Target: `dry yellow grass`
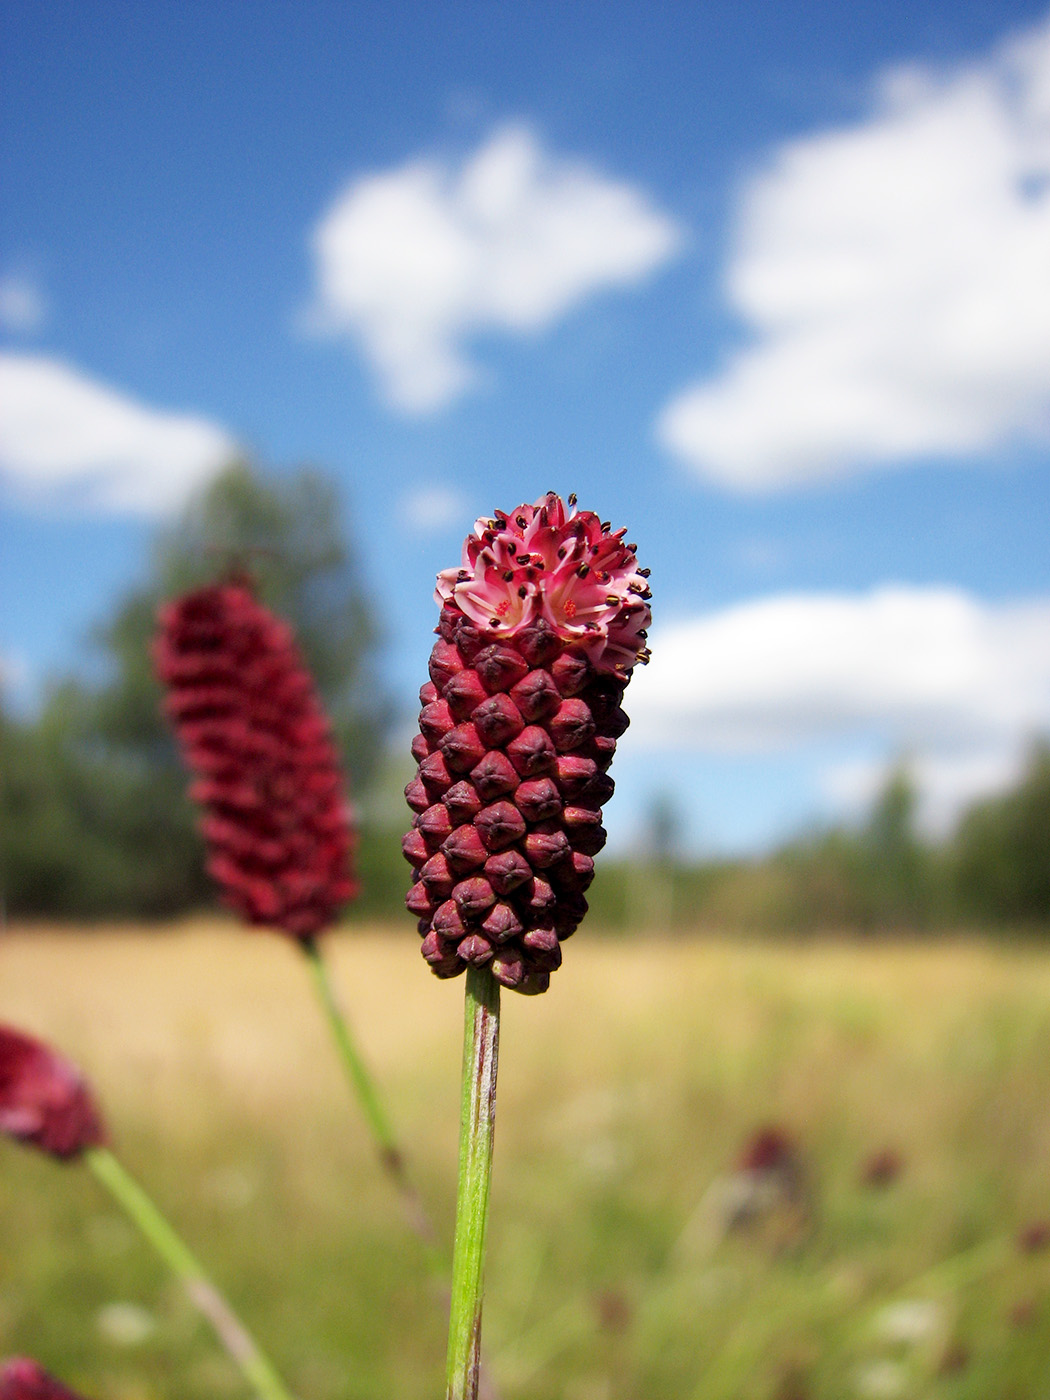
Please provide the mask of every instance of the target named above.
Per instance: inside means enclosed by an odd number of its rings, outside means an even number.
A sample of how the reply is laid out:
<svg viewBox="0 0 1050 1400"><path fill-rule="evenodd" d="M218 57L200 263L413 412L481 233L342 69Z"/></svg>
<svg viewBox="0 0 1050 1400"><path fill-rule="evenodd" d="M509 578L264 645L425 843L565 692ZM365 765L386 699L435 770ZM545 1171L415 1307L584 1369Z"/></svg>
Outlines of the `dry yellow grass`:
<svg viewBox="0 0 1050 1400"><path fill-rule="evenodd" d="M860 1395L862 1368L878 1356L865 1319L936 1267L948 1272L933 1290L950 1338L970 1351L966 1367L939 1377L937 1355L894 1355L915 1395L1046 1398L1050 1393L1049 1275L1044 1258L1016 1259L987 1278L971 1276L982 1247L1009 1245L1020 1224L1050 1213L1050 951L978 942L752 944L721 939L609 942L583 929L544 998L505 998L487 1334L506 1400L767 1400L796 1376L803 1396ZM86 1068L107 1110L117 1143L197 1240L277 1350L305 1400L434 1395L442 1330L343 1086L295 946L212 919L162 929L14 927L0 941L0 1018L51 1039ZM0 1348L43 1349L101 1400L179 1400L239 1392L200 1336L130 1245L111 1258L78 1219L101 1210L91 1189L13 1147L3 1148L0 1211ZM338 990L409 1147L423 1192L446 1234L453 1202L462 984L436 984L418 959L412 933L356 929L329 940ZM697 1243L697 1217L706 1192L757 1123L781 1122L801 1144L821 1205L809 1237L781 1256L752 1240ZM103 1302L130 1290L161 1318L155 1340L126 1355L99 1338L92 1321ZM891 1145L906 1162L901 1183L877 1198L856 1184L863 1157ZM1009 1310L1024 1303L1035 1320L1014 1327Z"/></svg>

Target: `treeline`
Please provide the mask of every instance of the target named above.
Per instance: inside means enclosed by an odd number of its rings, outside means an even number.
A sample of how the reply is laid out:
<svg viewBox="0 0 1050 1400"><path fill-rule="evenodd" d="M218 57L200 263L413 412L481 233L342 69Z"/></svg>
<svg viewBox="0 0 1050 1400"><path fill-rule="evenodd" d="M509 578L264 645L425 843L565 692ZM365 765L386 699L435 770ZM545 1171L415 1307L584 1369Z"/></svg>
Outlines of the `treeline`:
<svg viewBox="0 0 1050 1400"><path fill-rule="evenodd" d="M397 716L378 679L379 633L347 537L339 494L327 478L305 469L270 478L246 462L233 465L155 541L148 579L122 599L95 637L99 679L68 678L52 685L36 715L20 718L0 711L0 845L5 909L10 916L93 919L166 917L212 906L213 896L179 758L160 712L161 694L151 670L150 647L159 601L235 569L252 573L264 601L292 622L331 717L362 821L358 865L363 887L351 919L400 918L407 873L399 848L407 815L400 789L409 773L396 758L383 763ZM948 840L928 843L915 830L915 793L905 767L892 774L864 826L823 831L758 860L688 862L674 857L669 813L655 813L653 849L667 854L631 860L602 857L590 896L594 925L627 932L715 927L743 931L922 929L960 925L1050 929L1050 747L1034 743L1022 779L1012 792L974 805Z"/></svg>
<svg viewBox="0 0 1050 1400"><path fill-rule="evenodd" d="M354 792L367 791L375 777L394 713L376 678L377 631L346 535L340 496L329 479L306 468L271 478L245 462L232 464L155 542L148 579L120 601L112 617L93 637L101 680L67 679L51 686L37 715L28 718L0 715L0 843L6 911L13 916L86 917L159 917L209 905L213 897L192 810L186 796L187 778L161 714L161 691L152 673L151 646L159 602L233 571L251 573L265 602L292 623L328 710Z"/></svg>
<svg viewBox="0 0 1050 1400"><path fill-rule="evenodd" d="M857 829L838 827L792 842L762 859L689 863L668 858L643 862L607 862L589 895L596 918L619 930L715 928L744 932L917 931L960 926L1050 932L1050 745L1033 742L1022 776L1012 791L971 805L952 834L940 842L923 840L915 826L916 795L906 767L893 771L865 823Z"/></svg>

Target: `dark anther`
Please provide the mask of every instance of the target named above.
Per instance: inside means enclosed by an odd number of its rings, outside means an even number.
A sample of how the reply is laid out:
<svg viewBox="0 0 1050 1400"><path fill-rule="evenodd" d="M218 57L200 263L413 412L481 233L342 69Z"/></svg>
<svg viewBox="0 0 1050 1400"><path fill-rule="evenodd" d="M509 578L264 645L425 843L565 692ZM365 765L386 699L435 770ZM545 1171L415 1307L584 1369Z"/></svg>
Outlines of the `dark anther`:
<svg viewBox="0 0 1050 1400"><path fill-rule="evenodd" d="M527 596L527 588L523 585L518 588L518 596L523 599Z"/></svg>
<svg viewBox="0 0 1050 1400"><path fill-rule="evenodd" d="M489 626L493 628L498 628L501 624L501 619L493 617L495 618L490 619Z"/></svg>
<svg viewBox="0 0 1050 1400"><path fill-rule="evenodd" d="M642 577L647 578L651 575L651 569L647 567L638 570L638 572Z"/></svg>
<svg viewBox="0 0 1050 1400"><path fill-rule="evenodd" d="M567 499L570 507L575 507L577 503L577 496L575 492L570 493Z"/></svg>
<svg viewBox="0 0 1050 1400"><path fill-rule="evenodd" d="M589 566L586 564L582 564L577 568L576 573L578 577L582 578L586 577L590 570Z"/></svg>
<svg viewBox="0 0 1050 1400"><path fill-rule="evenodd" d="M608 534L611 530L611 524L610 520L605 522L602 522L601 527L603 534Z"/></svg>
<svg viewBox="0 0 1050 1400"><path fill-rule="evenodd" d="M523 529L527 527L527 519L523 516L520 515L516 517L515 522L519 528Z"/></svg>
<svg viewBox="0 0 1050 1400"><path fill-rule="evenodd" d="M504 582L510 582L513 580L514 574L512 570L508 570L503 573L502 577Z"/></svg>
<svg viewBox="0 0 1050 1400"><path fill-rule="evenodd" d="M557 557L560 559L564 559L567 554L567 550L565 546L560 546L557 552Z"/></svg>
<svg viewBox="0 0 1050 1400"><path fill-rule="evenodd" d="M628 543L625 547L628 552L633 553L637 553L637 544L633 543Z"/></svg>

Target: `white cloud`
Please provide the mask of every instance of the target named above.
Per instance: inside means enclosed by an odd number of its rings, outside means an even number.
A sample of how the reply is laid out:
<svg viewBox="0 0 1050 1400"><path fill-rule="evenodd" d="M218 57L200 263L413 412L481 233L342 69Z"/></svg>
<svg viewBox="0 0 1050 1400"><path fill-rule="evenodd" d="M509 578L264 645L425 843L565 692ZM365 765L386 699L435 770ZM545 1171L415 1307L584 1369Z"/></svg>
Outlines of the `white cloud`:
<svg viewBox="0 0 1050 1400"><path fill-rule="evenodd" d="M1013 744L970 754L960 752L945 754L923 753L904 755L907 769L920 797L917 816L920 827L929 834L940 835L950 830L960 812L973 801L1007 788L1021 776L1024 753L1022 746ZM831 765L820 775L820 788L836 806L857 814L867 811L884 785L891 766L900 760L898 755L889 761L877 759L857 759Z"/></svg>
<svg viewBox="0 0 1050 1400"><path fill-rule="evenodd" d="M468 501L463 493L453 488L441 485L434 485L419 488L409 492L403 499L401 507L403 515L410 527L419 533L433 533L457 524L462 525L464 534L472 522L472 518L468 518Z"/></svg>
<svg viewBox="0 0 1050 1400"><path fill-rule="evenodd" d="M427 158L352 181L321 220L312 237L318 290L311 322L315 330L347 334L358 343L379 378L389 405L407 413L424 413L440 408L467 390L479 376L464 344L476 332L530 333L546 328L596 291L636 283L671 255L680 240L676 226L633 186L607 178L583 164L546 154L528 127L502 127L458 166Z"/></svg>
<svg viewBox="0 0 1050 1400"><path fill-rule="evenodd" d="M0 354L0 477L10 493L27 503L109 513L159 516L177 508L236 453L236 444L221 428L200 417L156 411L58 361L40 356Z"/></svg>
<svg viewBox="0 0 1050 1400"><path fill-rule="evenodd" d="M0 277L0 329L14 334L32 333L40 329L47 318L47 304L37 283L27 275L12 273Z"/></svg>
<svg viewBox="0 0 1050 1400"><path fill-rule="evenodd" d="M0 697L8 696L17 691L25 688L30 684L32 677L31 667L23 653L11 651L0 651Z"/></svg>
<svg viewBox="0 0 1050 1400"><path fill-rule="evenodd" d="M740 754L854 743L865 750L862 758L838 763L823 775L825 792L851 805L870 795L886 765L870 757L873 746L887 756L910 753L931 821L945 822L967 798L1007 783L1030 734L1050 729L1050 599L1011 604L986 604L955 588L881 587L866 594L784 594L754 601L651 630L652 663L632 683L632 734L642 746Z"/></svg>
<svg viewBox="0 0 1050 1400"><path fill-rule="evenodd" d="M883 75L876 112L861 124L785 144L743 192L727 287L729 299L753 335L722 372L687 389L666 406L656 425L660 441L710 480L747 492L784 487L923 457L976 454L1019 440L1042 438L1050 427L1050 22L997 48L986 61L940 75L917 67Z"/></svg>

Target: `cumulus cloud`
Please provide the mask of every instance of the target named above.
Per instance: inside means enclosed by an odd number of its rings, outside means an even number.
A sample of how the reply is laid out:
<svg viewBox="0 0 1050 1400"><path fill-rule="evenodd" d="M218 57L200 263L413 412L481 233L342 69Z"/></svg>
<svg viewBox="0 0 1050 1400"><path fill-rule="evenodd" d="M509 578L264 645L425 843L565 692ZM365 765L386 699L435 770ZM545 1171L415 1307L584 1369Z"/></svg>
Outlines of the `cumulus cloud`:
<svg viewBox="0 0 1050 1400"><path fill-rule="evenodd" d="M581 163L547 154L529 128L520 124L499 129L459 165L428 158L354 180L323 216L313 235L317 290L310 322L315 330L347 335L358 344L377 375L389 406L407 413L427 413L449 403L475 383L479 373L465 346L475 332L534 333L552 324L593 293L638 282L672 254L680 239L675 224L632 185L612 180Z"/></svg>
<svg viewBox="0 0 1050 1400"><path fill-rule="evenodd" d="M200 417L156 411L52 358L0 353L0 477L9 493L27 504L110 513L159 516L176 509L236 453L236 444L221 428Z"/></svg>
<svg viewBox="0 0 1050 1400"><path fill-rule="evenodd" d="M10 273L0 277L0 329L13 334L25 334L39 331L47 318L47 306L44 296L35 280L26 274Z"/></svg>
<svg viewBox="0 0 1050 1400"><path fill-rule="evenodd" d="M752 334L720 373L688 388L666 406L656 425L661 442L707 478L742 491L773 489L922 458L984 453L1010 442L1043 438L1050 426L1050 27L1050 22L1000 46L984 61L941 74L917 67L884 74L872 116L851 127L818 133L783 146L743 191L727 278L728 300Z"/></svg>
<svg viewBox="0 0 1050 1400"><path fill-rule="evenodd" d="M889 756L904 751L913 756L918 780L925 785L929 807L946 819L968 798L1009 781L1028 736L1050 728L1050 599L1010 604L987 604L958 589L894 586L862 594L783 594L651 630L652 664L632 683L633 734L640 745L742 754L855 742L868 752L823 774L825 792L849 803L870 795L886 765L870 758L872 746Z"/></svg>
<svg viewBox="0 0 1050 1400"><path fill-rule="evenodd" d="M27 688L32 678L30 666L23 653L10 651L0 651L0 698L10 701L12 695Z"/></svg>
<svg viewBox="0 0 1050 1400"><path fill-rule="evenodd" d="M929 834L940 835L950 830L960 812L975 799L1004 790L1021 777L1024 753L1022 746L1011 745L974 753L923 753L906 755L908 772L920 796L917 815L920 826ZM824 795L837 806L855 813L868 811L886 781L889 766L883 759L862 758L829 765L820 776L819 785Z"/></svg>

